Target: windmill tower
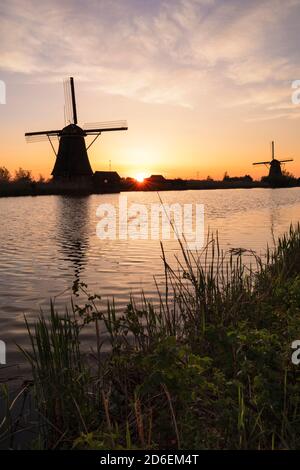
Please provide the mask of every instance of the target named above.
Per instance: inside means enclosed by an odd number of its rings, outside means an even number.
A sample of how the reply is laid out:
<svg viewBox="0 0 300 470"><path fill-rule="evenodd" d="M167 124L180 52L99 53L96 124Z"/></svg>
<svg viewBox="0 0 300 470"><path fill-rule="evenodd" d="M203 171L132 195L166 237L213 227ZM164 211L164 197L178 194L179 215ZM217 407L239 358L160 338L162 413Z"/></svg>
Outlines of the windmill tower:
<svg viewBox="0 0 300 470"><path fill-rule="evenodd" d="M270 181L278 179L283 177L281 166L282 163L290 162L294 160L292 159L279 160L275 158L275 148L274 141L272 141L272 157L271 161L257 162L253 163L253 165L266 165L269 169L269 173L268 178Z"/></svg>
<svg viewBox="0 0 300 470"><path fill-rule="evenodd" d="M128 130L126 121L118 121L99 123L86 125L82 128L77 125L77 113L74 82L73 76L69 79L64 82L65 102L65 118L69 122L62 130L55 130L32 132L25 133L26 141L33 142L43 140L48 140L56 157L56 160L52 172L53 180L62 182L64 185L73 184L91 184L93 173L89 160L87 151L100 135L104 132ZM95 136L87 147L84 139L88 136ZM53 144L53 139L59 139L59 144L57 153Z"/></svg>

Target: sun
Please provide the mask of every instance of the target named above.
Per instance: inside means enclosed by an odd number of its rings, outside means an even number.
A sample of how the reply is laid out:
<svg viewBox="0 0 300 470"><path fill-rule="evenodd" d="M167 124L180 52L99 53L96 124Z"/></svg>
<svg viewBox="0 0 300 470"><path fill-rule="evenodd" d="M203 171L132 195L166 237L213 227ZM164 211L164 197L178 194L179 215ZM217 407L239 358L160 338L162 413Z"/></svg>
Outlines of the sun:
<svg viewBox="0 0 300 470"><path fill-rule="evenodd" d="M135 177L136 181L140 183L143 183L145 178L145 174L143 173L138 173Z"/></svg>

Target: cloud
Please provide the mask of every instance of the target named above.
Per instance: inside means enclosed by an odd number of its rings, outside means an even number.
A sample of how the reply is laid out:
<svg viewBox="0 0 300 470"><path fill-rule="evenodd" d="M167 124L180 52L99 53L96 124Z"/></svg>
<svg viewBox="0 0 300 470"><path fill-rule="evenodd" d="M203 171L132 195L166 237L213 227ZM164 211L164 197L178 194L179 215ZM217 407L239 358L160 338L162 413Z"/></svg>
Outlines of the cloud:
<svg viewBox="0 0 300 470"><path fill-rule="evenodd" d="M289 82L298 77L296 65L299 58L292 27L300 15L300 6L298 0L254 0L250 2L234 0L182 0L141 2L137 0L99 2L95 0L60 1L13 0L1 2L1 23L2 39L0 46L2 70L21 74L28 81L59 80L70 73L105 92L125 96L139 101L194 107L205 101L207 105L218 93L220 106L242 106L249 105L267 108L271 105L284 106L289 92Z"/></svg>

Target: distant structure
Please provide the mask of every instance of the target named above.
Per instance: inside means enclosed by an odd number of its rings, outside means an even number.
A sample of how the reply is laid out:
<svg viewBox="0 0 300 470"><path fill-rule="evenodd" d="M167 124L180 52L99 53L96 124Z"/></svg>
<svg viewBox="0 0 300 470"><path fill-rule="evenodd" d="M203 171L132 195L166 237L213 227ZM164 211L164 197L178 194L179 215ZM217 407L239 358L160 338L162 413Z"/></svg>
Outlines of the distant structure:
<svg viewBox="0 0 300 470"><path fill-rule="evenodd" d="M255 165L266 165L269 169L269 173L268 178L270 181L282 178L284 176L282 173L281 164L284 163L293 161L293 159L291 159L279 160L275 158L275 148L274 141L272 141L272 157L271 161L256 162L252 164Z"/></svg>
<svg viewBox="0 0 300 470"><path fill-rule="evenodd" d="M165 183L166 181L166 180L163 175L157 174L159 175L155 174L157 175L152 175L144 180L147 182L152 183Z"/></svg>
<svg viewBox="0 0 300 470"><path fill-rule="evenodd" d="M144 179L142 186L148 190L160 190L168 187L168 182L164 177L163 175L158 174L154 174L149 177Z"/></svg>
<svg viewBox="0 0 300 470"><path fill-rule="evenodd" d="M117 121L91 124L87 124L82 128L77 125L77 113L74 82L73 76L64 82L65 102L65 112L68 123L62 130L55 130L32 132L24 133L27 141L32 142L42 140L48 140L50 143L56 157L54 167L51 173L55 182L60 182L65 186L72 185L76 187L88 186L93 183L93 171L90 164L87 151L101 134L102 132L121 131L128 129L126 121ZM57 154L52 141L53 138L59 139L59 144ZM86 147L85 136L94 136L92 142Z"/></svg>
<svg viewBox="0 0 300 470"><path fill-rule="evenodd" d="M94 185L96 192L106 193L107 192L112 193L116 192L120 192L121 186L121 179L118 173L114 171L96 171L94 174Z"/></svg>

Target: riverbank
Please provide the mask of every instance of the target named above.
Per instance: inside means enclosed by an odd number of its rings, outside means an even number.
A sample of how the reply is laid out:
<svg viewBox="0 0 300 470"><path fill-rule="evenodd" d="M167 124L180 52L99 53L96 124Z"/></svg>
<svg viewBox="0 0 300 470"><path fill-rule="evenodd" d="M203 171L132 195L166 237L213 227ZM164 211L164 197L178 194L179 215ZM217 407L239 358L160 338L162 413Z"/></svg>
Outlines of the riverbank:
<svg viewBox="0 0 300 470"><path fill-rule="evenodd" d="M122 317L117 317L113 303L105 310L98 308L99 297L88 293L86 286L78 282L73 285L74 303L70 312L57 314L51 305L50 321L41 316L35 325L27 325L31 341L31 350L23 351L32 368L33 382L25 384L40 418L35 429L37 435L30 446L42 448L133 449L296 449L300 448L299 368L292 363L292 342L300 338L300 226L278 241L275 251L268 254L266 264L254 255L255 270L251 272L244 265L241 253L232 255L226 261L216 240L211 239L199 260L182 246L184 262L179 272L174 271L168 264L162 251L166 277L166 290L160 293L160 306L156 308L144 298L138 303L131 298ZM80 339L87 325L94 327L93 353L87 354L82 351ZM1 432L15 430L8 419L1 427ZM79 293L86 295L86 301L76 306L76 298ZM102 354L104 342L109 344L110 353ZM100 333L105 329L108 335Z"/></svg>
<svg viewBox="0 0 300 470"><path fill-rule="evenodd" d="M300 187L298 180L292 181L282 181L272 184L265 182L237 180L232 181L198 180L165 180L164 182L148 183L147 181L140 183L131 179L123 179L118 187L102 186L96 188L93 186L88 187L84 186L72 185L67 186L63 184L55 184L52 182L39 182L31 181L0 183L0 197L38 196L49 195L72 195L77 196L93 194L101 194L138 191L170 191L201 190L228 189L249 189L253 188L290 187Z"/></svg>

